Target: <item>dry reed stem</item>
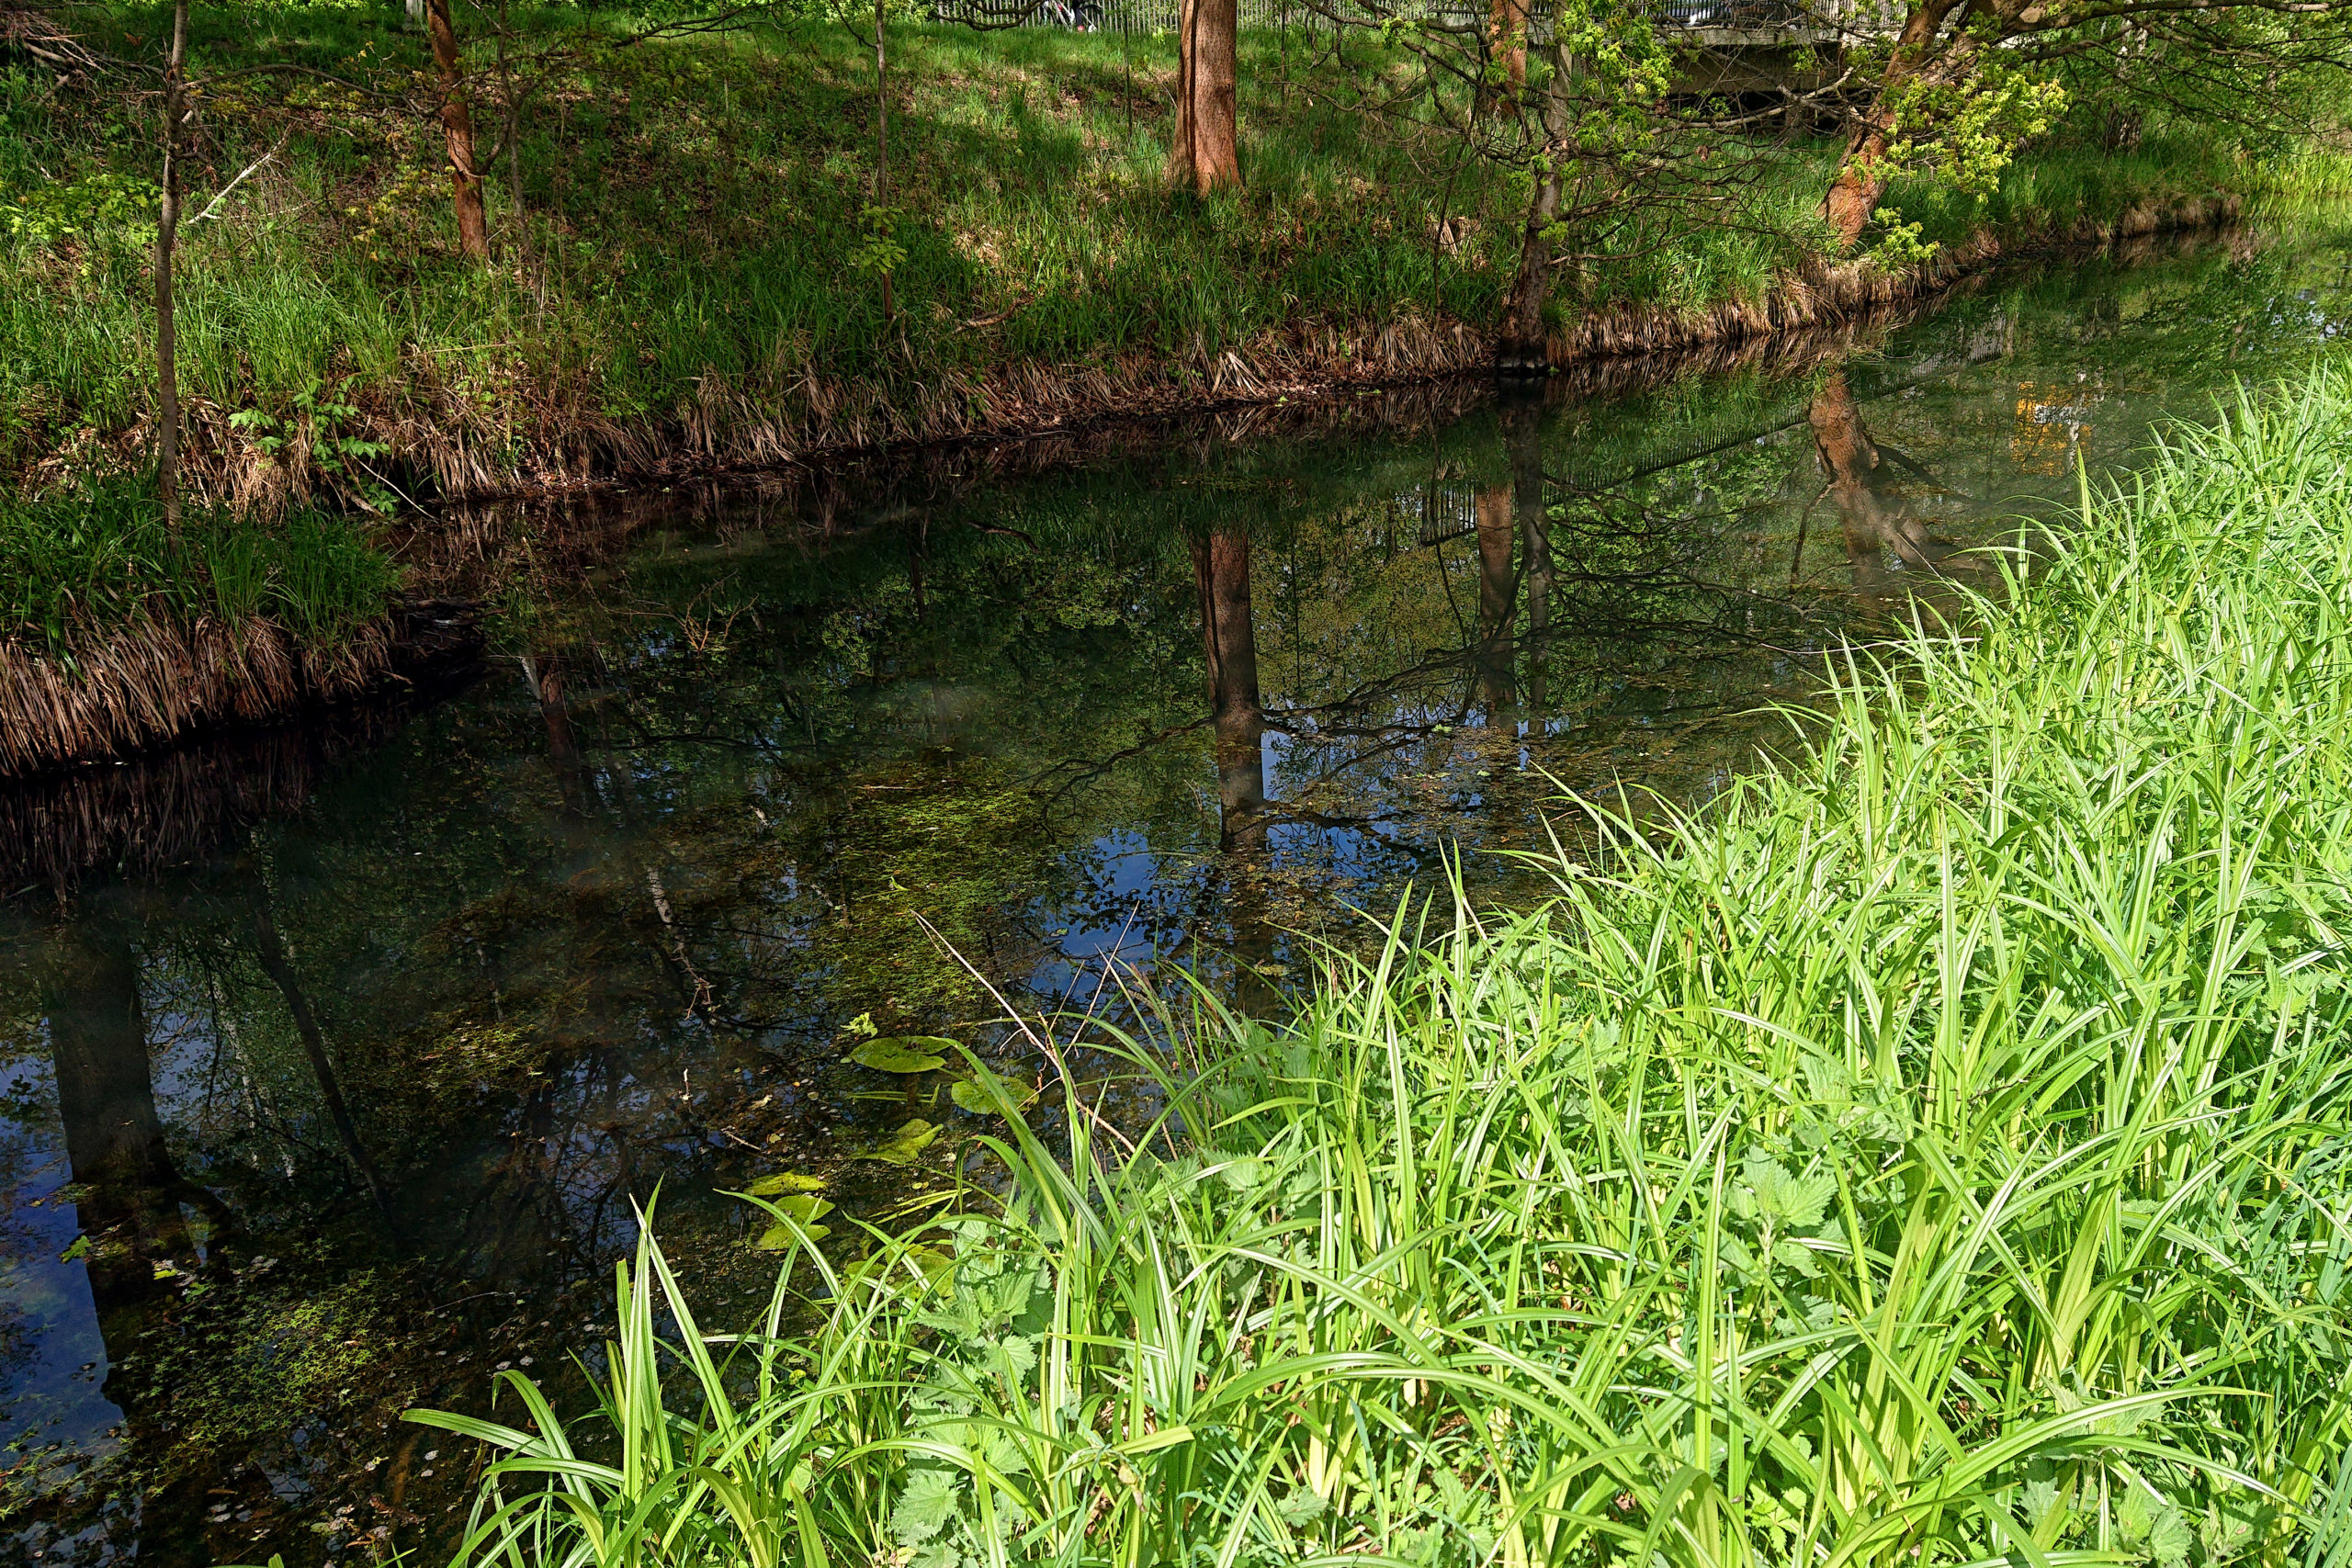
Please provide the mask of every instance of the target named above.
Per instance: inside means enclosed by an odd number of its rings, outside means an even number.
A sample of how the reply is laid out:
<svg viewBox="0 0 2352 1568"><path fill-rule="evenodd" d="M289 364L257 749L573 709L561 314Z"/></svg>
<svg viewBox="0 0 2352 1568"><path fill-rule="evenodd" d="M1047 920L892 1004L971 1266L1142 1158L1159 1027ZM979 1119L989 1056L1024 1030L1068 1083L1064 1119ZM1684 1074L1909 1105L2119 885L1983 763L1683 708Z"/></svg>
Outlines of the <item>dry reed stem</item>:
<svg viewBox="0 0 2352 1568"><path fill-rule="evenodd" d="M71 763L120 756L175 741L201 728L265 723L311 705L352 700L411 668L479 646L480 633L445 604L403 607L363 624L333 646L305 646L273 620L254 615L233 626L209 618L192 625L153 615L78 641L68 659L0 641L0 776L28 774Z"/></svg>

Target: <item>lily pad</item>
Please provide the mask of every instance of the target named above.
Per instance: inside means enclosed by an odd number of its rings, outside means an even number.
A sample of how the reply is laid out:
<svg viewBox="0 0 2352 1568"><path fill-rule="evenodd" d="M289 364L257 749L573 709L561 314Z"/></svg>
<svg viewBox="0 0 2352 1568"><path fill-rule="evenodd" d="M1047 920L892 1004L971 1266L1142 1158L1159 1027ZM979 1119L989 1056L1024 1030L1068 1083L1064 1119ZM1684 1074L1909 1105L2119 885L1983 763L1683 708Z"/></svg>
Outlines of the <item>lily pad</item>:
<svg viewBox="0 0 2352 1568"><path fill-rule="evenodd" d="M931 1071L944 1065L945 1057L938 1052L954 1050L956 1042L933 1036L908 1036L900 1037L882 1037L865 1042L850 1054L850 1061L878 1071L909 1074Z"/></svg>
<svg viewBox="0 0 2352 1568"><path fill-rule="evenodd" d="M904 1123L887 1142L869 1151L863 1156L901 1167L912 1164L936 1137L941 1128L919 1118Z"/></svg>
<svg viewBox="0 0 2352 1568"><path fill-rule="evenodd" d="M770 1197L785 1193L820 1191L827 1184L823 1179L804 1173L792 1172L775 1174L755 1180L744 1190L751 1196Z"/></svg>

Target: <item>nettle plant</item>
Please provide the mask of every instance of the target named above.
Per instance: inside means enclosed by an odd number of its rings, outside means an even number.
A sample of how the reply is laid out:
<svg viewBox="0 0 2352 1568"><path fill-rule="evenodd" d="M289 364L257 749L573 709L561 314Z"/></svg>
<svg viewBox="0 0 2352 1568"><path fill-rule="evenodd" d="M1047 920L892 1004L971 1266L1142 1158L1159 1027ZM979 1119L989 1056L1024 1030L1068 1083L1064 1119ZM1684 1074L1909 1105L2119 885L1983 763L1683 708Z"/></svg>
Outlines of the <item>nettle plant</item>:
<svg viewBox="0 0 2352 1568"><path fill-rule="evenodd" d="M367 464L387 453L389 447L356 433L362 411L341 398L315 377L292 397L290 412L282 418L255 408L240 409L228 416L231 426L247 437L254 450L274 460L292 450L371 512L389 512L396 502L387 485Z"/></svg>

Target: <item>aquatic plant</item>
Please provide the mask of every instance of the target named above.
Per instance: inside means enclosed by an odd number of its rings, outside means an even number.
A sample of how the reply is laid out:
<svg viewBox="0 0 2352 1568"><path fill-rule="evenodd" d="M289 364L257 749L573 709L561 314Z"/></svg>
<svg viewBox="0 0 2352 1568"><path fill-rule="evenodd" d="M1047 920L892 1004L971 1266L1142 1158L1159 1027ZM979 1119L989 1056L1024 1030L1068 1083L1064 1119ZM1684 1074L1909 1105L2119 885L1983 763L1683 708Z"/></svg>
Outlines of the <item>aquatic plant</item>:
<svg viewBox="0 0 2352 1568"><path fill-rule="evenodd" d="M621 1331L594 1369L595 1409L560 1412L519 1372L502 1380L529 1425L418 1412L494 1450L459 1560L578 1563L1441 1562L2342 1564L2352 1552L2352 1065L2343 1044L2352 1015L2352 488L2343 474L2352 379L2334 372L2171 440L2151 470L2086 502L2080 525L1969 631L1917 626L1882 659L1849 656L1804 757L1659 829L1593 806L1610 853L1589 865L1553 856L1560 897L1539 912L1397 927L1368 963L1331 954L1313 1000L1271 1030L1204 1001L1155 1043L1088 1033L1161 1097L1152 1119L1122 1124L1070 1074L1050 1143L976 1064L989 1179L942 1209L818 1238L782 1205L765 1205L791 1241L766 1318L745 1335L706 1335L650 1233L617 1272Z"/></svg>

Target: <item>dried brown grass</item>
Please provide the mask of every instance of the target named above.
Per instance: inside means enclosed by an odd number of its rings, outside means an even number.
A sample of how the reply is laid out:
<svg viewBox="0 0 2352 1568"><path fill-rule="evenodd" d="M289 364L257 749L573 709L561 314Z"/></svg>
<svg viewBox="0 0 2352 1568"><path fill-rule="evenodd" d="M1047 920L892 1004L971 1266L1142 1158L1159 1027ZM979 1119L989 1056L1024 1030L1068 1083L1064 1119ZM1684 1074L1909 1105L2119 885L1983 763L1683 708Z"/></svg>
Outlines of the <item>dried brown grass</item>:
<svg viewBox="0 0 2352 1568"><path fill-rule="evenodd" d="M349 701L415 670L479 647L480 636L464 615L439 604L406 605L366 623L332 646L304 644L267 617L253 616L236 625L149 616L75 642L62 657L0 641L0 776L29 774L74 763L119 757L177 741L203 729L272 722L311 706Z"/></svg>
<svg viewBox="0 0 2352 1568"><path fill-rule="evenodd" d="M364 434L385 447L389 464L419 475L445 500L477 500L626 478L766 468L891 447L1026 437L1118 420L1159 419L1221 409L1278 405L1484 373L1493 361L1491 334L1464 322L1408 316L1369 327L1296 321L1238 348L1168 356L1139 352L1088 366L1020 363L945 373L913 389L829 377L808 363L778 383L738 385L718 375L703 377L693 398L664 417L616 420L549 390L524 418L457 394L424 355L412 367L411 395L401 410L367 412ZM1794 333L1819 332L1935 295L2007 258L2065 248L2095 248L2159 233L2221 227L2238 217L2238 197L2217 194L2178 202L2141 204L2114 218L2006 240L1986 231L1917 267L1893 272L1861 262L1822 266L1758 298L1696 309L1634 307L1591 315L1554 333L1549 354L1555 367L1711 349ZM268 511L309 499L313 479L305 462L266 459L231 435L220 410L191 409L191 463L207 492Z"/></svg>

